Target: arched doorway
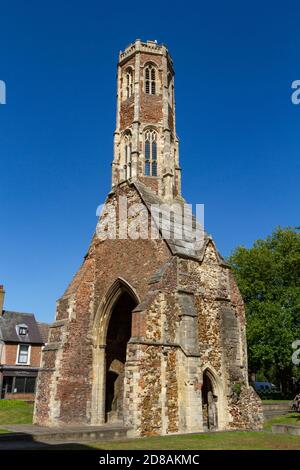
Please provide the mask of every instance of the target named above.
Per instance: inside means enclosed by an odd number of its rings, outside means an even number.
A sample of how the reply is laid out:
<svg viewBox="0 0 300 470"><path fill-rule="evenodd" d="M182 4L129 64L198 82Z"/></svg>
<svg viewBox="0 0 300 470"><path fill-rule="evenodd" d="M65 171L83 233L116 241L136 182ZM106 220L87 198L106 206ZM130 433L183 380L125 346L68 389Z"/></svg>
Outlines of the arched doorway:
<svg viewBox="0 0 300 470"><path fill-rule="evenodd" d="M211 374L208 370L205 370L203 374L202 397L203 426L205 430L216 430L218 427L218 402L217 404L218 398L216 388L213 382L213 378Z"/></svg>
<svg viewBox="0 0 300 470"><path fill-rule="evenodd" d="M127 344L131 336L132 322L132 310L141 302L135 292L125 280L118 278L113 284L103 298L94 318L93 327L93 374L92 391L91 414L90 423L96 425L103 424L107 422L122 421L123 417L123 405L124 379Z"/></svg>
<svg viewBox="0 0 300 470"><path fill-rule="evenodd" d="M106 336L106 381L105 404L106 421L112 422L122 420L123 416L123 404L124 378L127 344L131 336L132 316L132 310L136 307L136 302L129 293L125 291L119 297L112 310Z"/></svg>

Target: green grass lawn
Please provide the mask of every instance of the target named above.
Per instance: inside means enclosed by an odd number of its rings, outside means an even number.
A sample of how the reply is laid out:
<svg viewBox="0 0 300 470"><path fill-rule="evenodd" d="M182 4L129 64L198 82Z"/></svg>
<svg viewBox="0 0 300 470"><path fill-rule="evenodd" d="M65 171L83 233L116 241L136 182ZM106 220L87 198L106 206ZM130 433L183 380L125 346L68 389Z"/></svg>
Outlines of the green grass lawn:
<svg viewBox="0 0 300 470"><path fill-rule="evenodd" d="M267 432L221 432L219 433L211 433L187 435L183 435L159 437L153 437L138 439L130 439L121 441L99 442L87 442L80 444L75 444L53 445L48 448L52 450L67 449L77 449L122 450L277 450L300 450L300 437L288 435L278 435Z"/></svg>
<svg viewBox="0 0 300 470"><path fill-rule="evenodd" d="M136 449L145 450L179 450L183 449L190 450L201 450L226 449L230 450L259 449L300 449L300 437L288 435L277 435L270 432L272 424L283 423L300 425L300 414L292 413L291 414L274 418L265 424L265 430L262 432L227 432L181 435L158 437L153 437L138 439L128 439L120 441L99 442L89 442L74 444L52 445L46 448L55 450L60 449L75 449L132 450ZM18 400L0 400L0 434L5 433L5 425L16 424L32 424L33 404Z"/></svg>
<svg viewBox="0 0 300 470"><path fill-rule="evenodd" d="M31 424L33 415L33 404L20 400L0 400L0 426L15 424Z"/></svg>
<svg viewBox="0 0 300 470"><path fill-rule="evenodd" d="M77 449L122 450L277 450L300 450L300 436L296 436L280 434L271 434L271 425L277 423L300 424L300 414L293 413L288 415L275 418L266 422L264 431L258 432L226 432L180 435L157 437L153 437L138 439L130 439L119 441L99 442L88 442L80 444L68 444L51 446L50 449L56 450L63 449Z"/></svg>
<svg viewBox="0 0 300 470"><path fill-rule="evenodd" d="M300 414L298 413L292 413L285 415L276 417L269 420L265 422L264 427L265 430L271 430L273 424L285 424L296 425L300 426Z"/></svg>

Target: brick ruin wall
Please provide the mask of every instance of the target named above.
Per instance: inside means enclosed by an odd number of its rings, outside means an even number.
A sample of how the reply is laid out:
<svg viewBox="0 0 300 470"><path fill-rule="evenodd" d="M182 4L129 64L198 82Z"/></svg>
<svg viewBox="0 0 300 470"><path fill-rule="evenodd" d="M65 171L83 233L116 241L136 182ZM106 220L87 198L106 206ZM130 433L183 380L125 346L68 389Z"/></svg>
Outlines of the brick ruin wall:
<svg viewBox="0 0 300 470"><path fill-rule="evenodd" d="M50 329L49 343L43 354L43 370L39 375L39 379L35 415L36 422L50 424L54 415L63 423L89 423L91 414L92 362L92 356L93 348L91 331L94 317L101 300L115 280L120 277L126 279L142 300L148 290L148 280L169 256L169 251L162 239L149 241L140 239L135 241L118 239L102 241L94 237L86 259L57 305L56 321ZM140 198L134 190L126 187L125 191L130 204L136 202L141 203ZM115 204L118 214L118 209L116 201L119 194L124 194L122 191L111 198L111 204Z"/></svg>
<svg viewBox="0 0 300 470"><path fill-rule="evenodd" d="M124 278L137 293L142 302L133 313L132 328L132 337L127 347L127 360L125 369L124 400L125 423L134 430L134 435L151 435L202 430L201 391L203 370L209 366L222 386L222 400L219 411L224 428L241 428L260 427L262 422L261 403L252 389L248 387L247 376L244 309L240 295L229 269L220 264L214 245L209 242L202 262L172 257L164 241L158 240L110 240L102 241L94 237L86 259L58 304L56 320L50 332L49 344L43 354L43 372L40 372L35 415L35 421L40 424L67 423L90 423L92 414L93 347L92 336L93 320L99 305L109 288L118 277ZM119 193L126 195L131 203L140 202L139 197L133 188L126 186L118 188ZM149 279L164 265L163 272L158 280L149 284ZM117 206L116 194L110 197L110 204ZM189 307L184 310L184 303Z"/></svg>
<svg viewBox="0 0 300 470"><path fill-rule="evenodd" d="M143 326L140 331L143 332L145 345L130 344L130 363L127 370L127 381L125 402L128 408L128 424L136 428L136 435L153 435L180 432L188 432L194 424L199 431L199 420L193 423L194 416L184 416L189 407L201 403L202 373L207 368L213 371L221 386L217 393L220 404L218 411L221 428L244 429L261 428L263 419L260 399L248 384L245 339L245 319L242 301L237 289L232 286L233 281L230 270L225 266L220 266L214 246L209 243L202 264L195 261L173 259L162 280L154 287L147 303L142 311L136 313L143 316ZM180 331L183 327L177 293L185 288L187 292L193 292L194 303L197 316L197 342L200 354L193 359L193 372L187 377L185 364L189 364L180 348ZM187 393L190 401L186 402L183 416L180 416L180 401ZM179 389L191 386L191 391L182 393ZM187 348L194 342L191 336L185 344ZM163 346L155 346L150 343L163 343ZM201 411L195 406L195 412L200 415Z"/></svg>

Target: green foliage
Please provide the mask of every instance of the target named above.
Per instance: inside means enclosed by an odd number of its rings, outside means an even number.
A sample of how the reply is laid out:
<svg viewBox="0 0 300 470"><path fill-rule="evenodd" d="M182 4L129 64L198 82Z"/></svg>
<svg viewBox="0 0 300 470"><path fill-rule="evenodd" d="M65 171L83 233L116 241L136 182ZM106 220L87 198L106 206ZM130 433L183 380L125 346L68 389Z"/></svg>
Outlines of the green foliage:
<svg viewBox="0 0 300 470"><path fill-rule="evenodd" d="M234 384L232 388L234 394L238 399L241 393L242 388L242 384L238 382L234 383Z"/></svg>
<svg viewBox="0 0 300 470"><path fill-rule="evenodd" d="M291 374L299 374L299 367L293 367L291 360L293 350L291 345L293 341L300 338L300 234L296 229L279 227L265 240L257 240L252 248L238 247L233 253L229 259L246 306L247 322L247 335L250 371L258 371L267 378L281 383L284 387Z"/></svg>

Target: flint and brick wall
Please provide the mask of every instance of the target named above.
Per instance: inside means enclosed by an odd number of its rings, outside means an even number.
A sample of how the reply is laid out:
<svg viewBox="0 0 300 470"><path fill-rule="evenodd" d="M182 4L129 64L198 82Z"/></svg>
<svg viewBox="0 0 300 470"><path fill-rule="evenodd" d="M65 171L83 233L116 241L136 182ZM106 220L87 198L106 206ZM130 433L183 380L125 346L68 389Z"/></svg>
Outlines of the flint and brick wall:
<svg viewBox="0 0 300 470"><path fill-rule="evenodd" d="M93 320L103 297L116 279L121 278L126 279L142 300L147 291L149 278L157 271L159 267L169 256L169 251L165 244L162 240L134 240L107 240L103 242L95 237L83 265L67 289L62 299L58 301L56 321L65 321L58 326L54 324L50 330L49 343L45 350L43 358L43 370L40 374L38 396L35 416L39 423L46 423L58 419L62 422L69 423L87 423L91 421L92 367L93 348L92 339ZM140 199L136 192L126 186L125 190L129 201L141 203ZM56 413L54 419L49 403L48 396L56 402ZM117 196L123 194L121 188L119 193L115 194L111 203L117 205ZM142 270L136 267L143 266Z"/></svg>
<svg viewBox="0 0 300 470"><path fill-rule="evenodd" d="M253 390L248 387L245 342L245 321L242 301L228 267L221 263L212 241L207 243L202 261L173 257L164 240L111 240L94 237L85 261L58 304L56 321L50 330L50 340L43 355L43 370L40 374L35 414L35 423L52 425L94 422L95 404L94 374L96 366L93 355L96 313L113 283L119 278L124 279L136 293L141 302L133 312L132 337L128 344L124 384L124 423L132 429L132 435L154 435L181 432L194 432L203 430L201 391L204 371L208 369L215 379L215 393L218 397L218 407L219 429L257 427L261 426L260 402ZM126 195L130 204L141 202L135 188L123 184L109 199L109 203L118 210L117 195ZM236 395L236 385L240 386L241 394Z"/></svg>

